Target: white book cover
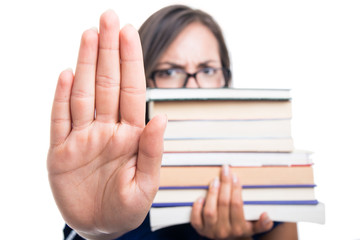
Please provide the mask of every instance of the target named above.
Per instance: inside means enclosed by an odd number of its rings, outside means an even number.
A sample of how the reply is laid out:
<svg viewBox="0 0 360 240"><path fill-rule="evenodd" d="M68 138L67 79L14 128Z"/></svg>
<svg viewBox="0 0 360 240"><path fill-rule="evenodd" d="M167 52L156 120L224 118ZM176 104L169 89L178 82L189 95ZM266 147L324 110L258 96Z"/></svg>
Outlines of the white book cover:
<svg viewBox="0 0 360 240"><path fill-rule="evenodd" d="M311 159L312 152L303 150L295 150L292 152L193 152L163 153L162 166L191 166L214 165L218 166L226 164L232 166L281 166L304 165L309 165L313 164L312 157Z"/></svg>
<svg viewBox="0 0 360 240"><path fill-rule="evenodd" d="M177 121L168 121L164 136L165 139L182 139L191 138L195 139L238 138L291 138L291 119L263 119L261 120L199 120Z"/></svg>
<svg viewBox="0 0 360 240"><path fill-rule="evenodd" d="M315 205L244 205L244 211L245 219L249 221L258 220L260 216L265 211L273 221L288 222L309 222L323 224L325 223L325 207L323 203L319 203ZM192 207L186 206L184 207L175 207L153 208L150 209L150 226L153 231L162 228L174 225L182 224L190 222L190 218L191 212Z"/></svg>
<svg viewBox="0 0 360 240"><path fill-rule="evenodd" d="M313 186L307 187L265 187L242 188L242 197L243 201L292 201L311 200L315 200L315 192ZM155 197L153 203L179 203L183 202L192 203L201 197L206 197L208 189L206 187L200 188L175 188L166 188L164 189L160 188Z"/></svg>
<svg viewBox="0 0 360 240"><path fill-rule="evenodd" d="M232 99L245 100L290 100L291 98L289 89L260 89L242 88L224 88L208 89L204 88L192 89L167 89L147 88L147 101L153 101L176 100L216 100L221 99L228 100Z"/></svg>

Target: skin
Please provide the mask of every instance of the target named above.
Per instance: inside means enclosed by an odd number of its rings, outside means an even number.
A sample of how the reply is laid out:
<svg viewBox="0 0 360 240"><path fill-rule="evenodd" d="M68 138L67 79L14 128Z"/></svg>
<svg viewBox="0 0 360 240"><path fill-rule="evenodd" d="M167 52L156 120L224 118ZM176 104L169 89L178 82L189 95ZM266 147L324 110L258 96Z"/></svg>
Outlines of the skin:
<svg viewBox="0 0 360 240"><path fill-rule="evenodd" d="M114 239L139 226L143 221L148 212L159 185L159 178L163 146L163 136L167 121L166 116L156 116L145 127L145 99L146 87L140 40L137 32L132 26L126 26L120 30L118 18L114 12L109 10L100 17L99 33L93 29L85 31L82 36L75 75L71 70L65 70L60 74L55 94L51 119L51 136L47 162L49 179L55 200L62 215L69 226L86 239ZM225 168L220 177L220 183L213 182L206 200L201 200L195 203L191 221L195 229L202 235L221 239L248 236L256 232L271 229L272 222L262 214L259 221L254 223L245 221L242 213L241 186L238 180ZM159 67L170 66L174 63L181 66L188 72L195 72L206 64L211 67L220 67L220 60L216 42L208 35L209 31L204 27L196 24L185 29L165 53L159 63ZM283 232L287 233L286 237L295 236L293 230L283 223L282 231L275 229L269 239L298 239L296 238L283 238ZM194 79L189 79L187 87L198 87ZM195 29L204 39L193 38Z"/></svg>
<svg viewBox="0 0 360 240"><path fill-rule="evenodd" d="M157 116L145 126L145 98L146 88L140 40L137 32L132 26L126 26L120 31L118 18L114 12L108 10L100 18L100 33L92 29L85 31L82 36L75 76L70 69L62 72L59 77L54 99L51 121L51 141L48 156L48 176L55 200L64 219L73 229L86 239L113 239L137 227L142 223L148 212L159 185L159 173L163 148L163 135L167 120L165 116Z"/></svg>

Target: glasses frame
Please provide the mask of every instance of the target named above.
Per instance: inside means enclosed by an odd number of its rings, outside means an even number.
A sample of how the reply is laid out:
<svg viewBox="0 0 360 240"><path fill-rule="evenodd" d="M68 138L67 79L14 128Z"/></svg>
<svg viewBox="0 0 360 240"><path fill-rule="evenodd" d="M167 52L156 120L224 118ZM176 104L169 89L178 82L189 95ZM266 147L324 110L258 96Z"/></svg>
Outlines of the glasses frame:
<svg viewBox="0 0 360 240"><path fill-rule="evenodd" d="M193 77L195 80L200 89L201 88L196 77L198 73L203 72L205 68L199 70L194 73L189 73L182 69L181 69L186 75L186 77L183 86L180 88L186 88L186 86L190 77ZM217 70L222 70L224 77L225 83L223 87L221 88L228 87L229 81L231 77L231 70L227 68L223 67L219 67L221 68L211 68ZM156 80L155 79L155 75L159 72L166 70L168 69L163 69L161 70L156 70L151 73L150 79L153 81L155 88L157 88Z"/></svg>

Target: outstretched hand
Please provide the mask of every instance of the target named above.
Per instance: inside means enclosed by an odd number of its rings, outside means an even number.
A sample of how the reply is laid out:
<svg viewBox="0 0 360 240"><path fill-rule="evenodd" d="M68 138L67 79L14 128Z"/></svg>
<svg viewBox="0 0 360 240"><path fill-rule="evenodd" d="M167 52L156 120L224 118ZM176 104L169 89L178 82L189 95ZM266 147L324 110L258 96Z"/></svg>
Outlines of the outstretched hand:
<svg viewBox="0 0 360 240"><path fill-rule="evenodd" d="M163 148L163 135L166 124L166 117L162 116L155 117L145 127L145 111L146 87L140 39L136 30L130 26L126 26L120 30L118 16L112 11L107 11L101 16L99 33L94 29L86 30L82 36L75 76L70 69L62 72L59 78L54 100L51 121L51 137L48 158L48 170L51 187L57 204L66 223L87 239L110 239L115 238L135 228L141 224L149 210L159 184L160 167Z"/></svg>

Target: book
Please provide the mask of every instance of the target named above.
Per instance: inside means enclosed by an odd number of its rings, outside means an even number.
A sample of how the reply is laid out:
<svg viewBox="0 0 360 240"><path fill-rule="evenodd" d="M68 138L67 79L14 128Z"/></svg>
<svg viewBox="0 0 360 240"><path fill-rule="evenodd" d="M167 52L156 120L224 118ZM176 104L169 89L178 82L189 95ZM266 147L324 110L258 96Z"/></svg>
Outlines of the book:
<svg viewBox="0 0 360 240"><path fill-rule="evenodd" d="M210 119L272 119L291 118L291 103L290 90L286 89L250 89L228 88L220 89L147 89L147 116L149 120L158 114L167 114L168 120Z"/></svg>
<svg viewBox="0 0 360 240"><path fill-rule="evenodd" d="M290 119L269 119L265 120L199 120L177 121L176 120L168 121L164 136L164 140L173 139L221 139L252 138L291 138L291 130Z"/></svg>
<svg viewBox="0 0 360 240"><path fill-rule="evenodd" d="M171 105L163 112L169 116L167 111L172 109L174 111L184 115L190 111L186 108L180 109L182 105L191 102L197 102L197 107L195 110L205 122L189 121L192 117L188 115L184 121L170 121L167 129L165 133L164 150L166 152L265 152L291 152L294 148L290 130L291 108L289 89L244 89L224 88L222 89L147 89L147 105L148 119L152 118L156 112L158 104L167 103ZM277 111L267 110L264 104L265 109L258 109L253 112L249 106L245 112L244 109L237 109L236 107L249 101L256 102L249 105L255 106L259 103L271 102L282 103L287 103L278 107ZM230 120L226 114L231 112L243 114L249 112L257 113L261 115L247 115L247 121L238 121L242 118ZM205 107L202 106L208 105L210 112L216 113L214 119L209 118L205 113ZM264 111L269 113L266 118L263 114ZM223 104L215 106L215 102ZM199 119L198 115L195 119Z"/></svg>
<svg viewBox="0 0 360 240"><path fill-rule="evenodd" d="M237 175L242 185L266 185L307 184L314 185L313 168L310 166L301 166L287 167L283 166L259 167L231 167L231 172ZM217 176L219 176L221 170L221 166L170 166L168 167L161 167L160 172L160 186L206 186Z"/></svg>
<svg viewBox="0 0 360 240"><path fill-rule="evenodd" d="M260 216L263 212L267 212L267 213L271 220L285 222L310 222L324 224L325 222L325 209L324 204L320 202L316 204L288 205L288 204L279 205L273 204L265 205L267 204L244 204L244 215L246 220L251 221L258 220ZM190 206L184 206L180 207L158 207L160 208L152 207L150 210L150 226L153 231L162 228L174 225L188 223L190 222L191 211L192 207Z"/></svg>
<svg viewBox="0 0 360 240"><path fill-rule="evenodd" d="M262 212L267 212L272 220L279 221L295 221L324 222L324 205L315 199L312 162L309 151L295 151L290 126L292 115L290 90L286 89L147 89L147 120L158 114L167 114L169 122L164 137L164 150L163 161L160 174L160 188L155 198L150 211L150 224L153 229L189 222L192 203L197 199L206 195L209 183L220 174L222 164L232 164L232 173L237 175L243 187L243 195L245 216L246 220L257 220Z"/></svg>
<svg viewBox="0 0 360 240"><path fill-rule="evenodd" d="M313 162L311 158L312 152L303 150L296 149L295 151L291 152L185 152L171 153L167 152L163 153L162 166L190 166L213 165L217 166L227 164L231 166L286 166L307 165L311 165Z"/></svg>
<svg viewBox="0 0 360 240"><path fill-rule="evenodd" d="M237 100L206 100L208 101L200 100L190 100L182 101L168 100L158 101L150 99L147 105L148 109L148 117L150 119L159 114L166 114L169 120L199 120L208 119L215 120L219 119L234 120L269 119L288 119L292 118L291 101L283 101L263 100L259 101L249 100L245 100L241 101Z"/></svg>
<svg viewBox="0 0 360 240"><path fill-rule="evenodd" d="M223 139L164 139L164 152L290 152L294 150L293 138L245 138Z"/></svg>
<svg viewBox="0 0 360 240"><path fill-rule="evenodd" d="M284 100L290 100L291 98L289 89L262 89L240 88L218 88L214 89L206 88L189 89L183 88L172 89L168 89L148 88L147 90L146 97L147 101L180 100L192 100L196 99L209 100L219 100L217 99L229 100L233 99L240 100L275 100L279 101Z"/></svg>
<svg viewBox="0 0 360 240"><path fill-rule="evenodd" d="M314 189L315 185L288 185L266 186L248 186L244 185L242 189L242 198L244 202L250 202L261 201L277 203L280 201L297 201L295 202L304 201L315 201L315 193ZM160 188L155 197L153 203L158 206L162 204L177 204L186 203L191 204L201 197L205 198L207 194L208 188L207 186L199 186L197 187L160 187Z"/></svg>

